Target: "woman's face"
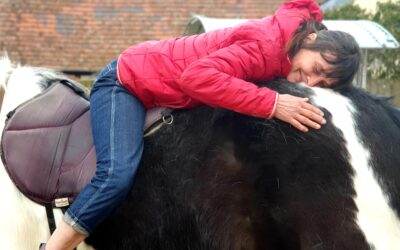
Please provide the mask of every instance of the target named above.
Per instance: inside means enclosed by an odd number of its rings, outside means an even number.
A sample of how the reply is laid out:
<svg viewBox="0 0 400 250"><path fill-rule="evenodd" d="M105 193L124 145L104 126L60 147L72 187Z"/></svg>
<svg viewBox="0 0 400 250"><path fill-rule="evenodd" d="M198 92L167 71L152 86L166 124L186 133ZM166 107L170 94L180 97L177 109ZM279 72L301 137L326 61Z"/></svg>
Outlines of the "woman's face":
<svg viewBox="0 0 400 250"><path fill-rule="evenodd" d="M305 49L300 49L291 61L292 66L287 78L288 81L295 83L303 82L311 87L315 86L327 88L331 87L335 82L331 79L327 78L326 73L332 70L333 66L323 59L319 51L313 51ZM307 42L313 42L316 37L315 33L309 35Z"/></svg>

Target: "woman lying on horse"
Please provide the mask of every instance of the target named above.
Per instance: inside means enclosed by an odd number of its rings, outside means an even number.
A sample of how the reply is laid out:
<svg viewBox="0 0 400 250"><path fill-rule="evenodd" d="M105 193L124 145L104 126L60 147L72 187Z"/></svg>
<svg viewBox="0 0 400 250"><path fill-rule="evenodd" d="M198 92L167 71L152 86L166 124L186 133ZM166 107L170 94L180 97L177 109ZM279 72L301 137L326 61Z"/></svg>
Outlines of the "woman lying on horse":
<svg viewBox="0 0 400 250"><path fill-rule="evenodd" d="M310 128L319 129L325 122L322 111L310 104L307 99L278 93L267 88L257 86L252 82L263 82L282 77L294 83L302 82L307 85L328 88L337 88L351 83L358 68L360 57L359 47L351 35L342 32L327 30L322 23L322 13L318 5L312 0L296 0L284 3L273 15L257 20L252 20L237 26L213 31L199 35L155 41L148 41L128 48L119 57L104 68L94 83L90 99L91 121L97 160L97 171L92 180L80 194L65 214L64 219L46 244L40 247L47 250L73 249L91 233L125 198L132 185L143 152L143 126L146 109L161 106L177 109L195 107L202 104L224 108L248 115L268 119L277 118L304 132Z"/></svg>

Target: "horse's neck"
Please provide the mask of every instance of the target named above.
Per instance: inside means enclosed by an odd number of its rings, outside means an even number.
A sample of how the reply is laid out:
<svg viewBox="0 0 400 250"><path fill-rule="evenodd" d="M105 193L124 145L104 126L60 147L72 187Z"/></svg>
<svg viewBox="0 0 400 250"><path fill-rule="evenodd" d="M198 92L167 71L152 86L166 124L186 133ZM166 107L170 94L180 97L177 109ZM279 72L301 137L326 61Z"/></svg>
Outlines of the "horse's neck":
<svg viewBox="0 0 400 250"><path fill-rule="evenodd" d="M7 114L14 109L19 105L24 102L30 99L42 91L40 87L35 81L39 80L38 77L33 71L26 68L16 68L13 72L8 79L7 86L1 107L0 116L0 131L3 131L4 126L6 117Z"/></svg>
<svg viewBox="0 0 400 250"><path fill-rule="evenodd" d="M17 189L8 176L2 163L0 163L0 200L4 201L0 207L0 241L5 249L16 249L16 245L20 249L31 249L33 244L41 240L46 240L49 234L47 228L39 226L46 220L46 216L42 207L25 198ZM40 92L40 87L32 84L24 85L24 83L30 83L32 79L28 77L33 75L24 74L24 77L13 77L11 76L7 85L7 90L4 95L0 113L0 131L3 131L6 115L21 103L24 102ZM27 237L22 241L20 240L22 236Z"/></svg>

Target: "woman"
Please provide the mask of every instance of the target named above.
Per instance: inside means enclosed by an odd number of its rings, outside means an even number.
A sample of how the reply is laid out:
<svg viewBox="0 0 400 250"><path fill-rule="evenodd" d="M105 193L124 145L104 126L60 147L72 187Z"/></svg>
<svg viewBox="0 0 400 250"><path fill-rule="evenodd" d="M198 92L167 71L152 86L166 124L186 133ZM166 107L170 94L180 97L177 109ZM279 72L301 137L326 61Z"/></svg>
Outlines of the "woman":
<svg viewBox="0 0 400 250"><path fill-rule="evenodd" d="M267 88L257 86L252 83L271 80L280 77L285 77L292 82L303 82L307 85L332 88L350 84L358 68L360 57L359 47L351 36L343 32L327 31L321 23L322 14L318 5L311 0L299 0L284 3L273 16L247 22L233 28L222 29L199 35L158 41L150 41L130 47L100 73L93 86L90 100L92 129L97 158L97 171L91 182L81 193L66 213L63 220L47 243L42 249L73 249L86 237L124 200L132 184L143 151L143 126L146 109L158 106L164 106L172 108L188 108L203 104L228 109L248 115L267 119L276 118L289 123L303 132L307 132L309 128L319 129L325 122L321 111L307 102L307 98L301 98L289 95L281 95Z"/></svg>

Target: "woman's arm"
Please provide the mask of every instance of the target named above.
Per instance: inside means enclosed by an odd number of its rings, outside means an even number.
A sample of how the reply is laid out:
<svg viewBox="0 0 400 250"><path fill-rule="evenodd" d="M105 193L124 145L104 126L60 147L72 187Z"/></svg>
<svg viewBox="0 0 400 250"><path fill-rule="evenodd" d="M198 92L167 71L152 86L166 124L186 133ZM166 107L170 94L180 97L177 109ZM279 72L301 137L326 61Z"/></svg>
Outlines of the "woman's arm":
<svg viewBox="0 0 400 250"><path fill-rule="evenodd" d="M302 131L307 131L303 125L315 128L319 128L318 123L323 124L322 112L310 104L305 99L288 95L283 95L278 99L278 93L267 88L258 86L243 79L252 79L256 76L264 75L268 67L256 41L241 41L213 53L192 63L183 73L179 83L182 90L195 99L210 106L220 107L248 115L264 118L270 118L275 117L291 124L298 129Z"/></svg>
<svg viewBox="0 0 400 250"><path fill-rule="evenodd" d="M261 71L267 70L264 60L259 50L257 42L253 41L240 41L230 46L222 49L211 54L192 63L183 73L179 83L182 90L192 97L210 106L221 107L248 115L266 118L271 117L275 104L277 93L267 88L260 87L243 79L250 79L256 75L265 74Z"/></svg>

